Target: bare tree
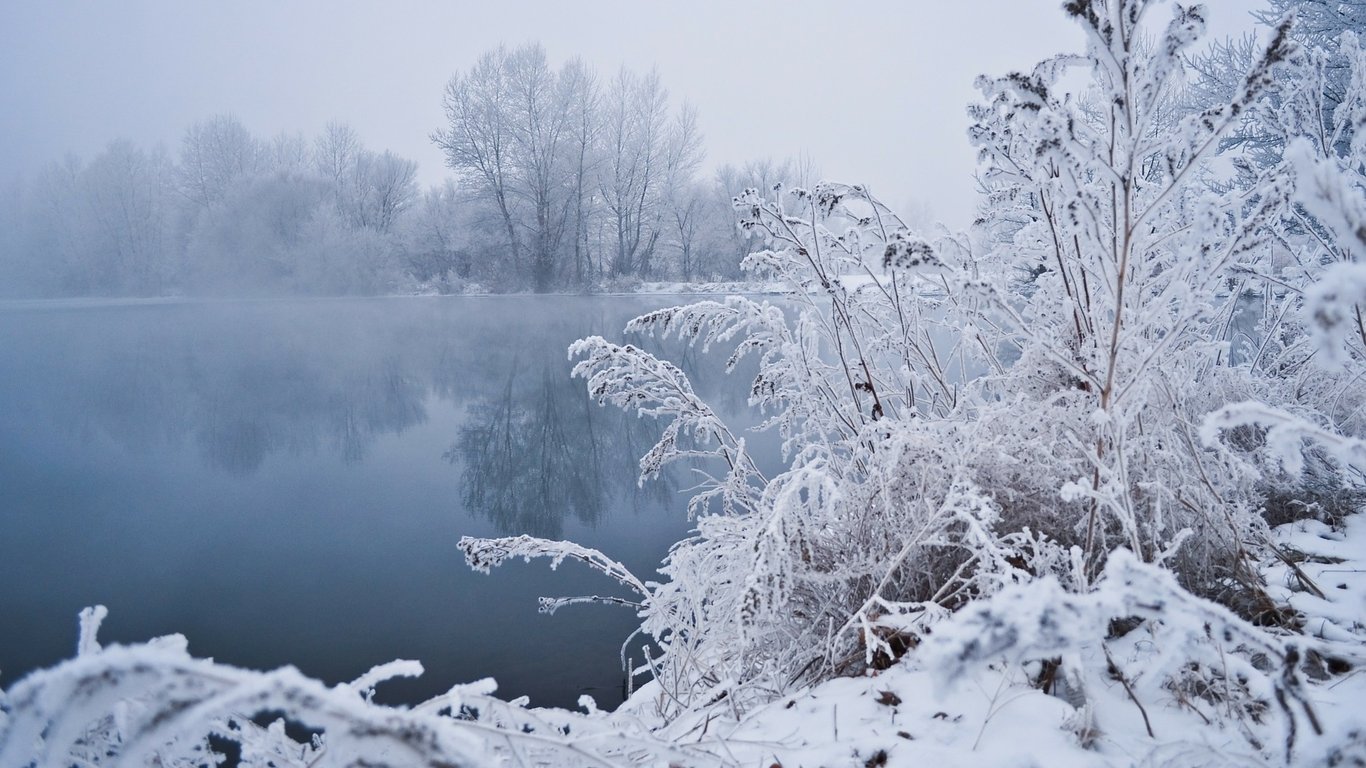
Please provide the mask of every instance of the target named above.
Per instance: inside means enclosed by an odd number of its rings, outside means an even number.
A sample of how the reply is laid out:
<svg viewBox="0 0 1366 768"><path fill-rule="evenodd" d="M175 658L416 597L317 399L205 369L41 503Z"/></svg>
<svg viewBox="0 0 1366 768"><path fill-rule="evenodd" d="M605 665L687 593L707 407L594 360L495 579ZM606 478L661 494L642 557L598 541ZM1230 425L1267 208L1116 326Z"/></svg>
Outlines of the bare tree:
<svg viewBox="0 0 1366 768"><path fill-rule="evenodd" d="M347 207L354 224L374 230L382 234L389 232L400 215L412 206L417 197L416 175L417 167L415 162L397 156L387 150L381 154L363 150L355 161L348 190L351 194Z"/></svg>
<svg viewBox="0 0 1366 768"><path fill-rule="evenodd" d="M668 129L667 92L655 70L642 77L623 69L614 81L608 95L605 134L605 161L600 173L600 188L615 229L615 249L610 270L612 275L649 274L651 267L650 263L659 236L658 215L666 165L665 144Z"/></svg>
<svg viewBox="0 0 1366 768"><path fill-rule="evenodd" d="M514 103L512 130L515 167L520 184L514 188L531 209L528 224L531 246L529 272L536 291L543 292L550 288L556 277L558 258L571 198L569 194L570 139L571 121L569 111L575 77L551 72L544 50L538 43L517 50L509 56L508 67Z"/></svg>
<svg viewBox="0 0 1366 768"><path fill-rule="evenodd" d="M590 185L599 165L600 155L597 145L602 127L598 114L602 99L596 76L580 59L573 59L564 66L561 77L568 96L567 106L570 115L569 140L573 177L574 232L573 259L574 281L579 285L584 285L593 271L589 235L589 219L592 207Z"/></svg>
<svg viewBox="0 0 1366 768"><path fill-rule="evenodd" d="M328 123L315 143L313 158L313 163L316 170L322 177L331 181L336 189L340 190L344 185L349 174L363 148L360 138L352 127L345 123L334 121Z"/></svg>
<svg viewBox="0 0 1366 768"><path fill-rule="evenodd" d="M695 183L695 176L704 156L702 137L697 119L697 109L685 101L670 132L666 155L666 199L668 215L679 253L678 273L685 280L691 280L696 270L694 246L698 233L702 210L705 204L705 190Z"/></svg>
<svg viewBox="0 0 1366 768"><path fill-rule="evenodd" d="M466 182L486 192L495 204L507 237L507 247L514 265L521 260L521 245L513 215L512 106L510 102L511 80L507 50L501 46L482 55L472 70L464 76L457 74L448 82L443 99L448 128L434 132L430 138L445 152L447 165L462 176Z"/></svg>
<svg viewBox="0 0 1366 768"><path fill-rule="evenodd" d="M281 132L263 145L264 164L272 172L280 174L299 175L310 173L313 163L314 155L309 142L302 132Z"/></svg>
<svg viewBox="0 0 1366 768"><path fill-rule="evenodd" d="M163 152L147 152L124 140L111 143L85 170L84 183L97 245L88 266L102 276L98 283L102 290L155 295L169 276L164 273L168 217L168 193L171 187L172 165Z"/></svg>
<svg viewBox="0 0 1366 768"><path fill-rule="evenodd" d="M582 280L585 273L585 223L591 213L585 209L584 194L595 156L597 88L594 77L582 62L572 60L557 71L551 68L541 45L534 44L511 50L501 47L485 54L468 74L454 76L446 88L445 104L448 126L431 137L446 152L447 163L475 193L492 201L501 219L514 271L540 291L550 290L565 277L571 216L573 221L574 278Z"/></svg>
<svg viewBox="0 0 1366 768"><path fill-rule="evenodd" d="M264 152L260 144L234 116L219 115L190 126L183 138L180 156L179 176L182 193L196 206L202 209L223 199L232 183L238 178L258 172L262 167Z"/></svg>

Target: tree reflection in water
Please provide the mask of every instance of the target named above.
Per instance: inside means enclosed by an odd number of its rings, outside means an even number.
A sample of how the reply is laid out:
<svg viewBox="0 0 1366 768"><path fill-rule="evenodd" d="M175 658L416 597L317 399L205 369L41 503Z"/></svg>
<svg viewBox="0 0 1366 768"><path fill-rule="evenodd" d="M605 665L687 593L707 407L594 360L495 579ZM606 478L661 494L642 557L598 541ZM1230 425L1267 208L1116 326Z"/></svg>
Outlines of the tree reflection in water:
<svg viewBox="0 0 1366 768"><path fill-rule="evenodd" d="M429 423L434 406L461 414L444 458L461 473L463 505L504 532L559 537L568 518L592 527L615 502L637 509L679 505L677 473L638 486L638 460L660 434L657 423L595 404L578 381L570 379L565 350L573 340L594 333L618 338L627 319L661 301L556 297L530 303L521 299L424 301L232 302L160 306L98 307L7 313L10 332L0 337L0 350L24 366L25 375L0 383L1 417L21 434L66 434L80 441L108 442L137 455L199 455L213 469L246 481L269 465L294 466L299 457L334 455L347 465L365 461L377 440ZM745 387L721 372L724 355L705 355L680 343L632 340L682 361L700 391L710 391L724 409L743 411Z"/></svg>
<svg viewBox="0 0 1366 768"><path fill-rule="evenodd" d="M585 334L618 339L629 318L674 301L668 298L500 297L10 305L0 304L0 577L0 626L25 629L0 643L0 686L67 656L72 616L96 602L111 607L110 638L120 642L185 631L200 654L259 669L297 662L307 673L337 683L396 655L424 660L429 675L390 686L395 695L414 702L439 693L454 682L494 674L508 695L531 694L535 702L571 707L588 686L602 704L612 703L620 676L617 649L636 624L629 611L567 611L548 625L534 610L536 595L601 589L596 574L526 568L515 578L484 579L463 566L454 546L460 535L500 532L576 538L646 573L688 529L680 486L693 485L687 469L637 487L638 461L659 435L658 425L596 403L570 374L567 345ZM721 374L728 349L709 354L633 337L629 341L684 362L701 397L721 406L728 423L741 423L749 373ZM507 637L535 638L551 630L568 640L540 645L534 659Z"/></svg>
<svg viewBox="0 0 1366 768"><path fill-rule="evenodd" d="M541 356L542 363L528 365L516 354L499 380L503 382L500 392L467 406L470 422L461 428L456 442L444 453L448 461L461 464L464 508L489 520L503 533L524 533L545 538L561 538L567 517L593 527L613 502L628 495L631 507L663 506L676 499L677 484L671 474L641 486L636 483L636 459L648 448L659 429L652 420L635 418L615 409L601 409L587 397L581 384L568 378L568 366Z"/></svg>

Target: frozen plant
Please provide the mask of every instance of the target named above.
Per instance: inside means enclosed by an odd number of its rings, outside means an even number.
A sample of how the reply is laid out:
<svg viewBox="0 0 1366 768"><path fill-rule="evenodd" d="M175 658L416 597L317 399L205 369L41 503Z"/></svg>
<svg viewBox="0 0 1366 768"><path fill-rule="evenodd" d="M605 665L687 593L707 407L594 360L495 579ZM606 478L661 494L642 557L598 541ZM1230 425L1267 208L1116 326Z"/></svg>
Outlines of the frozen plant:
<svg viewBox="0 0 1366 768"><path fill-rule="evenodd" d="M594 766L680 764L704 766L722 764L704 745L684 747L661 741L632 719L593 714L578 714L562 710L527 710L525 699L507 703L493 696L496 686L492 679L461 685L407 710L373 703L374 688L389 679L421 675L423 667L415 661L397 661L377 666L353 682L330 687L289 667L267 672L245 670L190 656L185 638L174 635L131 646L101 647L96 635L107 610L102 605L82 612L77 658L31 674L0 694L0 766L200 766L217 764L230 748L241 766L308 768L321 765L350 765L442 768L513 765Z"/></svg>
<svg viewBox="0 0 1366 768"><path fill-rule="evenodd" d="M1315 343L1301 318L1304 306L1356 307L1355 299L1313 298L1323 262L1353 252L1354 178L1342 162L1288 155L1262 168L1220 154L1226 138L1276 90L1283 103L1314 84L1287 21L1279 26L1225 103L1184 114L1179 107L1189 49L1205 29L1205 8L1178 6L1157 40L1143 40L1156 1L1074 1L1065 10L1086 34L1085 53L1048 59L1031 71L978 82L986 100L970 110L988 196L974 237L913 230L863 187L832 183L745 191L734 199L741 226L768 246L746 258L746 269L784 282L788 297L779 305L739 297L650 312L627 328L733 349L731 360L758 358L749 401L782 438L787 469L768 478L751 461L743 443L692 390L682 370L635 347L590 337L570 349L594 399L668 420L661 440L641 462L643 479L671 460L709 460L717 467L694 500L697 534L672 548L658 584L636 578L640 615L660 654L647 660L658 714L667 718L700 708L726 708L732 715L821 679L888 664L914 648L943 617L1008 588L1051 575L1065 594L1089 596L1107 571L1110 553L1237 608L1248 618L1293 628L1293 617L1268 605L1251 557L1268 535L1263 513L1275 494L1300 493L1309 479L1332 491L1361 482L1355 448L1363 431L1361 350L1332 325L1345 365L1335 370L1311 363ZM1226 432L1200 430L1206 415L1248 401L1289 419L1279 433L1245 420ZM1081 95L1062 91L1063 74L1080 68L1091 80ZM519 553L561 556L563 543L521 541ZM513 546L498 540L465 544L471 554ZM1232 163L1243 175L1235 186L1219 182L1219 171ZM1355 90L1337 109L1355 115L1363 96ZM1287 446L1278 436L1295 430L1317 439ZM1302 254L1298 268L1283 269L1285 258Z"/></svg>
<svg viewBox="0 0 1366 768"><path fill-rule="evenodd" d="M1172 745L1174 733L1160 733L1147 708L1171 700L1216 727L1230 731L1266 757L1292 761L1307 739L1326 732L1301 666L1306 659L1335 659L1337 664L1366 662L1360 645L1303 636L1279 638L1252 625L1222 607L1194 596L1177 585L1171 571L1138 561L1133 554L1120 549L1110 557L1095 589L1083 594L1068 593L1052 577L1010 588L987 600L977 601L938 626L918 658L936 673L942 686L953 686L974 670L1003 661L1018 665L1053 658L1050 685L1072 688L1071 696L1085 703L1087 689L1118 688L1137 711L1150 738ZM1093 721L1088 728L1106 727Z"/></svg>

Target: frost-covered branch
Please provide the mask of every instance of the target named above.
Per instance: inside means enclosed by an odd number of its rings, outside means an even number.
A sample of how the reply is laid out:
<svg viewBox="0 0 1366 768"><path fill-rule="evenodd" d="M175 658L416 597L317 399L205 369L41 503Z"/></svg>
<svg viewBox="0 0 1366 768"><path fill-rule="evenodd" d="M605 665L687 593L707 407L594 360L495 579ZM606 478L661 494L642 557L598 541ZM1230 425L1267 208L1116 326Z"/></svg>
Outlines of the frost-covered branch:
<svg viewBox="0 0 1366 768"><path fill-rule="evenodd" d="M464 555L470 568L485 574L510 559L520 558L528 562L534 558L549 558L552 569L558 567L566 558L581 562L613 579L644 597L649 596L649 589L622 564L610 558L598 550L564 541L555 541L522 535L517 537L491 538L462 537L456 546Z"/></svg>

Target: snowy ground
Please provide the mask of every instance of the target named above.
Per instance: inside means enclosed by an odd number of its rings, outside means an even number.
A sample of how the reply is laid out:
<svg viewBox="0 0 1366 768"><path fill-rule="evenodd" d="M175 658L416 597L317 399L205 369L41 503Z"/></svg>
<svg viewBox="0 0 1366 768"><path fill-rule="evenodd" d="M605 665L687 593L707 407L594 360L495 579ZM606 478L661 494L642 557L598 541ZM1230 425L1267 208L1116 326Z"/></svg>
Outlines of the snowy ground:
<svg viewBox="0 0 1366 768"><path fill-rule="evenodd" d="M779 700L735 722L721 707L691 720L671 724L664 733L681 743L698 742L739 766L1018 766L1057 766L1276 765L1285 761L1281 745L1268 745L1260 754L1232 724L1220 729L1205 722L1220 720L1207 702L1179 704L1175 697L1143 703L1155 737L1148 737L1143 715L1118 681L1088 693L1092 708L1089 717L1059 697L1043 693L1026 681L1034 670L1000 665L945 683L911 659L872 676L830 681L802 694ZM1274 540L1286 560L1271 554L1262 564L1273 597L1303 613L1307 633L1362 646L1366 634L1366 515L1355 515L1340 530L1313 520L1278 527ZM1291 760L1296 765L1366 765L1366 669L1360 668L1310 685L1309 695L1325 732L1322 737L1301 733ZM648 688L622 709L647 713L651 708ZM1133 654L1143 654L1143 629L1133 632ZM1090 749L1081 745L1089 725ZM1301 575L1317 586L1307 587Z"/></svg>
<svg viewBox="0 0 1366 768"><path fill-rule="evenodd" d="M775 295L788 293L790 289L780 282L749 280L745 281L663 281L631 282L618 289L607 287L591 294L601 296L657 295L664 296L711 295ZM421 286L409 295L426 296L460 295L471 296L508 295L491 291L482 285L471 283L463 286L455 293L444 292L430 285ZM530 291L513 292L532 295Z"/></svg>
<svg viewBox="0 0 1366 768"><path fill-rule="evenodd" d="M787 293L789 289L783 283L758 281L704 281L700 282L643 282L633 293L652 295L749 295L782 294Z"/></svg>

